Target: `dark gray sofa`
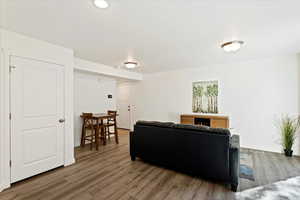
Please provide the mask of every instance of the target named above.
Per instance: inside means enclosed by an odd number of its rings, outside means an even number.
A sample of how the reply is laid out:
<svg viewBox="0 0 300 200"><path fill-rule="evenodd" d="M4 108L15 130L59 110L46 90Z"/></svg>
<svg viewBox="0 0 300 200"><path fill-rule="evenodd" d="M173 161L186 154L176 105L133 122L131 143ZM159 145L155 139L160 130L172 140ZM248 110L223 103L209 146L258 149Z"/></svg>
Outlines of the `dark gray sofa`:
<svg viewBox="0 0 300 200"><path fill-rule="evenodd" d="M230 184L233 191L236 191L239 183L239 136L235 135L231 136L230 131L226 129L203 127L188 125L175 124L170 122L158 122L138 121L134 127L134 131L130 133L130 154L133 161L138 157L148 162L166 167L193 175Z"/></svg>

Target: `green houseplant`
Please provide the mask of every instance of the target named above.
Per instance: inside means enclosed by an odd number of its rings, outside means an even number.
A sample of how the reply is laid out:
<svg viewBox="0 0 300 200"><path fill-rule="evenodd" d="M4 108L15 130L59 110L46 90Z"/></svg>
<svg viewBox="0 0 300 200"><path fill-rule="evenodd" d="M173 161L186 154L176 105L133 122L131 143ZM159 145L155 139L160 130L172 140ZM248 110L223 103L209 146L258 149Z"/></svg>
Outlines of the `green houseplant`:
<svg viewBox="0 0 300 200"><path fill-rule="evenodd" d="M291 157L293 152L292 148L297 136L296 134L300 124L299 122L299 118L293 118L287 115L281 118L280 123L281 141L282 145L285 155Z"/></svg>

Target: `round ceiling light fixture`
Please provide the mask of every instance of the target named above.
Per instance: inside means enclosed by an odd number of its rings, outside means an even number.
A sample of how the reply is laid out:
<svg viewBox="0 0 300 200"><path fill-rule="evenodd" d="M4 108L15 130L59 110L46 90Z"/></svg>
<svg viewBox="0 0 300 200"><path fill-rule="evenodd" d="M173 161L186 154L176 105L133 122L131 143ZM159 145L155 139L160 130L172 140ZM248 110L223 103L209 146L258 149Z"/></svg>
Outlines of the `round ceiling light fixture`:
<svg viewBox="0 0 300 200"><path fill-rule="evenodd" d="M96 7L103 9L107 8L109 5L107 2L108 1L102 0L94 0L94 3Z"/></svg>
<svg viewBox="0 0 300 200"><path fill-rule="evenodd" d="M137 67L138 63L136 62L131 62L129 61L124 63L125 67L129 69L133 69Z"/></svg>
<svg viewBox="0 0 300 200"><path fill-rule="evenodd" d="M228 42L222 44L221 47L225 52L235 52L239 50L244 43L244 42L239 40L236 40Z"/></svg>

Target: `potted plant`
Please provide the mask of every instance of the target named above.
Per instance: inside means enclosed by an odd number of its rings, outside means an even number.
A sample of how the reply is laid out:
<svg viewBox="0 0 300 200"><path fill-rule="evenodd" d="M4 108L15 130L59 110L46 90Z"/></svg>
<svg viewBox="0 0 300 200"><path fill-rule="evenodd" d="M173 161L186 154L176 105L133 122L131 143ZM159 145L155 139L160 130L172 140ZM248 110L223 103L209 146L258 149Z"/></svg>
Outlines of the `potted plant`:
<svg viewBox="0 0 300 200"><path fill-rule="evenodd" d="M296 134L300 124L299 122L299 118L293 118L287 115L281 118L280 122L281 140L283 149L286 156L291 157L293 153L293 152L292 148L297 136Z"/></svg>

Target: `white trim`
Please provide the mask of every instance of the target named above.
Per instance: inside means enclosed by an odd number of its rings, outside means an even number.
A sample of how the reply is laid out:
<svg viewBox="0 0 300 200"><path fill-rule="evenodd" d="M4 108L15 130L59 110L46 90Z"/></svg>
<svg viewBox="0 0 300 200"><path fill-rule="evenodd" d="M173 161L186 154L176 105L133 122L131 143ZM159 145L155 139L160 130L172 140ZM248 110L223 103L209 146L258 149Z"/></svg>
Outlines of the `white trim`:
<svg viewBox="0 0 300 200"><path fill-rule="evenodd" d="M65 120L66 118L65 127L65 149L64 158L65 156L64 166L72 165L75 161L74 154L74 137L73 100L73 82L74 70L73 51L54 45L8 31L0 29L3 34L3 48L2 48L4 64L0 65L0 84L1 88L0 93L0 109L1 107L0 118L2 123L0 129L0 168L0 191L6 188L10 187L10 168L9 164L10 156L10 133L9 128L10 124L9 117L9 60L10 56L15 56L28 58L37 60L41 60L45 62L54 63L64 66L65 70ZM27 48L26 46L31 46L31 48Z"/></svg>
<svg viewBox="0 0 300 200"><path fill-rule="evenodd" d="M65 159L64 166L68 166L75 163L74 150L74 69L73 52L72 54L72 58L71 62L66 65L70 66L65 68L65 107L64 105L65 111L66 120L65 123Z"/></svg>
<svg viewBox="0 0 300 200"><path fill-rule="evenodd" d="M4 139L3 136L5 136L1 133L4 133L4 111L3 113L4 107L4 67L3 69L4 61L4 52L2 46L2 31L0 28L0 191L1 191L7 186L4 186L3 177L4 177L3 168L2 164L4 163L3 144ZM2 5L0 0L0 6L2 9ZM0 21L1 19L2 21L1 15L3 14L0 14ZM1 8L0 11L1 13Z"/></svg>
<svg viewBox="0 0 300 200"><path fill-rule="evenodd" d="M5 49L1 49L2 55L2 59L3 61L1 67L1 75L2 75L0 79L1 81L1 90L2 92L0 97L1 103L1 108L2 112L1 119L2 124L0 137L1 137L0 143L1 163L0 162L1 170L1 178L0 176L1 184L0 191L8 187L10 187L10 168L9 164L10 156L10 136L9 132L10 128L9 117L9 68L6 66L9 66L8 53L3 50Z"/></svg>

